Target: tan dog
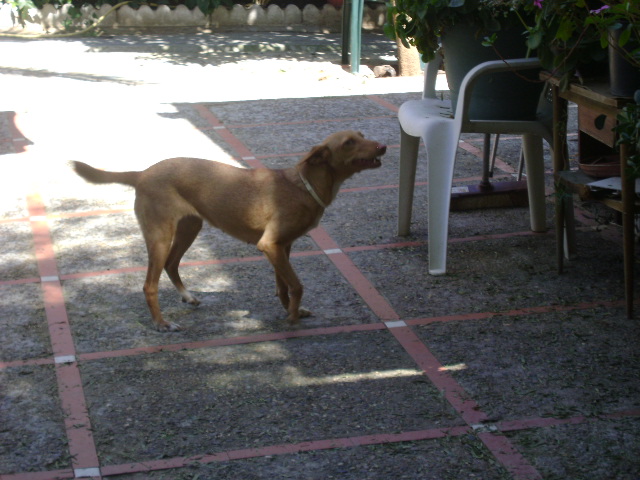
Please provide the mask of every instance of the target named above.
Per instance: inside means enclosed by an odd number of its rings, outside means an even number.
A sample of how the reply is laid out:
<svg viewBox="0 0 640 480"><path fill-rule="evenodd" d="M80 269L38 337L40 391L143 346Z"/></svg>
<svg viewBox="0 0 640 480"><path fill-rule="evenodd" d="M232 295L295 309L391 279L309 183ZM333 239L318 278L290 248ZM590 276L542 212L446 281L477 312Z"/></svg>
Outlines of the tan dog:
<svg viewBox="0 0 640 480"><path fill-rule="evenodd" d="M286 169L245 169L207 160L191 158L175 158L162 161L141 172L110 172L99 170L80 162L73 162L74 169L82 177L92 183L119 183L136 187L135 212L145 240L148 252L148 268L143 290L155 325L159 331L177 331L180 325L166 322L162 317L158 301L158 282L164 268L185 303L198 305L199 301L185 289L178 272L180 260L200 231L204 219L214 226L243 241L257 245L274 267L278 297L289 314L287 320L293 324L311 313L299 307L304 289L289 261L291 246L295 240L317 226L326 208L334 199L341 184L356 172L381 166L380 158L386 151L386 146L364 138L360 132L344 131L330 135L321 145L313 147L296 166Z"/></svg>

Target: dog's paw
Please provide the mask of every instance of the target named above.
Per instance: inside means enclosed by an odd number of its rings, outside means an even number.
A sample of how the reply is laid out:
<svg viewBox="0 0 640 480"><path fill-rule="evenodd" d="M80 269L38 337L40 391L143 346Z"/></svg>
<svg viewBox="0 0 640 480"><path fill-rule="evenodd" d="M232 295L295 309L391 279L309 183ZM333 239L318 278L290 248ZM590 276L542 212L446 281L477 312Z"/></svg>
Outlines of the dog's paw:
<svg viewBox="0 0 640 480"><path fill-rule="evenodd" d="M185 290L179 294L182 298L182 303L187 303L196 307L200 304L200 300L199 300L195 297Z"/></svg>
<svg viewBox="0 0 640 480"><path fill-rule="evenodd" d="M172 322L170 323L166 323L159 325L156 326L156 329L160 332L174 332L181 331L182 327L178 324Z"/></svg>
<svg viewBox="0 0 640 480"><path fill-rule="evenodd" d="M302 308L301 307L298 311L298 315L297 316L289 315L286 320L289 324L293 326L301 324L300 323L300 319L308 317L312 315L312 312L306 309Z"/></svg>
<svg viewBox="0 0 640 480"><path fill-rule="evenodd" d="M199 306L201 302L195 297L191 296L187 297L182 297L182 301L183 303L187 303L194 306Z"/></svg>

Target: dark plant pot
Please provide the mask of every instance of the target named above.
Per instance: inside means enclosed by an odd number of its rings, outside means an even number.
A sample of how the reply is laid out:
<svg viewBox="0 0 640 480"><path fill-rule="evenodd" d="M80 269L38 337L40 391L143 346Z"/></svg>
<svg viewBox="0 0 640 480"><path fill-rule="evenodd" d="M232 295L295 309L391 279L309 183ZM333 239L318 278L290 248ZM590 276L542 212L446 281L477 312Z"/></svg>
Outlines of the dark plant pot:
<svg viewBox="0 0 640 480"><path fill-rule="evenodd" d="M617 97L633 97L635 91L640 89L640 68L630 63L620 51L616 47L618 44L621 29L609 29L609 65L610 87L611 94ZM632 49L637 45L634 45L630 47Z"/></svg>
<svg viewBox="0 0 640 480"><path fill-rule="evenodd" d="M527 51L522 26L499 30L495 48L482 46L484 35L476 35L477 27L466 23L459 23L453 27L449 28L441 38L444 55L445 70L451 94L452 103L455 109L458 93L464 76L475 66L486 61L526 57ZM525 72L492 74L478 81L474 89L470 106L470 115L471 119L504 120L527 120L535 118L539 99L544 85L539 79L539 71L533 70Z"/></svg>

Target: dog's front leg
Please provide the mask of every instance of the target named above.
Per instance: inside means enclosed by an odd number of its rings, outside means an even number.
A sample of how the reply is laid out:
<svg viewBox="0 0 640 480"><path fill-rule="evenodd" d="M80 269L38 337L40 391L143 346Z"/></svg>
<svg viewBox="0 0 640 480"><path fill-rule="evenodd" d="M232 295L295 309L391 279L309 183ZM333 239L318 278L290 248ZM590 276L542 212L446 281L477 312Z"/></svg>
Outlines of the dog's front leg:
<svg viewBox="0 0 640 480"><path fill-rule="evenodd" d="M292 324L298 324L301 317L311 315L308 311L300 308L301 301L303 293L303 286L299 280L292 267L289 260L289 256L290 246L285 246L270 242L263 237L257 245L258 249L263 252L273 266L275 271L278 295L282 304L289 314L286 320Z"/></svg>
<svg viewBox="0 0 640 480"><path fill-rule="evenodd" d="M284 280L277 274L275 275L276 283L276 294L284 308L284 309L288 311L290 302L288 286Z"/></svg>
<svg viewBox="0 0 640 480"><path fill-rule="evenodd" d="M276 274L275 276L277 289L276 294L281 302L281 303L286 311L289 311L290 306L290 302L289 291L288 286L282 278ZM304 318L312 315L312 312L302 307L298 308L300 318Z"/></svg>
<svg viewBox="0 0 640 480"><path fill-rule="evenodd" d="M276 294L284 308L287 312L289 309L290 300L289 297L289 288L285 280L276 272L275 276L276 286ZM284 246L287 259L288 261L290 257L291 244Z"/></svg>

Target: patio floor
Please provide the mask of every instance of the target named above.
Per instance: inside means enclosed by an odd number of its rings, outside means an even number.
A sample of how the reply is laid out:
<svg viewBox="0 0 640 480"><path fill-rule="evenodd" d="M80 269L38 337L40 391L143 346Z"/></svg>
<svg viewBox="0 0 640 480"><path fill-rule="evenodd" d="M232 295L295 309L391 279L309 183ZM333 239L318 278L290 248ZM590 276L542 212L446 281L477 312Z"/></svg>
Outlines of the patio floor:
<svg viewBox="0 0 640 480"><path fill-rule="evenodd" d="M2 92L12 92L0 114L0 160L3 166L0 219L3 250L0 259L0 479L271 479L640 479L640 384L639 321L624 314L621 233L606 210L576 202L578 254L561 276L556 272L551 161L547 150L548 233L531 234L526 207L451 212L447 276L427 275L426 171L421 150L411 237L396 236L399 129L395 112L405 100L419 98L420 79L364 79L343 73L333 56L312 59L309 52L255 58L257 53L197 65L191 52L167 55L132 40L126 49L96 38L41 42L1 41L15 55L0 61ZM275 295L271 268L256 249L206 227L185 258L181 272L186 284L203 302L197 309L182 303L165 276L161 282L160 301L165 317L184 326L184 331L164 334L153 330L142 292L147 255L133 212L133 190L123 187L86 185L65 163L72 158L112 170L138 170L171 156L196 156L253 167L288 167L331 132L352 128L389 146L380 169L363 172L348 181L315 230L295 243L292 262L305 286L304 305L315 313L297 328L289 327ZM454 184L479 182L482 136L463 135ZM501 138L494 181L511 180L516 170L520 139ZM575 111L572 107L571 146L575 152Z"/></svg>

